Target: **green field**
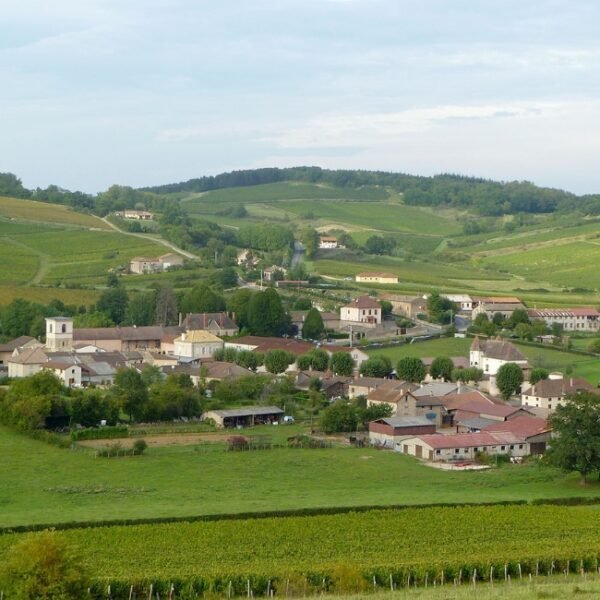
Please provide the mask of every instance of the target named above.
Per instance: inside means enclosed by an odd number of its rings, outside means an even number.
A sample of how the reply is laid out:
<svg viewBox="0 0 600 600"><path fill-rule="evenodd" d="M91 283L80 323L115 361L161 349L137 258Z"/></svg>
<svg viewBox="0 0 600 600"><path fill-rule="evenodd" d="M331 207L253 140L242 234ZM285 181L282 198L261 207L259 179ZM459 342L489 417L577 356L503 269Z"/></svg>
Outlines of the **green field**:
<svg viewBox="0 0 600 600"><path fill-rule="evenodd" d="M371 449L336 448L319 450L279 449L232 454L217 446L205 447L185 446L152 448L145 457L100 460L89 450L62 450L0 428L0 455L11 459L0 462L0 526L55 522L233 513L298 508L370 505L417 504L436 502L491 501L587 495L600 495L600 488L596 483L583 490L578 484L578 478L532 464L474 473L444 472L423 465L410 457Z"/></svg>
<svg viewBox="0 0 600 600"><path fill-rule="evenodd" d="M0 303L7 303L17 297L48 302L55 297L69 303L87 304L98 296L93 287L104 285L109 270L121 267L127 267L130 259L138 255L158 256L167 252L167 248L151 239L116 232L99 218L74 212L61 206L24 200L0 198L0 262L11 267L2 270L0 276ZM92 288L88 290L64 289L82 285Z"/></svg>
<svg viewBox="0 0 600 600"><path fill-rule="evenodd" d="M573 375L584 378L594 385L600 383L600 358L555 350L550 347L541 347L517 344L517 348L526 356L532 366L540 366L552 371L564 371L570 365L573 369ZM384 355L390 357L394 364L401 358L407 356L425 357L448 356L461 356L468 357L472 338L442 338L433 340L383 348L372 349L368 351L369 355Z"/></svg>

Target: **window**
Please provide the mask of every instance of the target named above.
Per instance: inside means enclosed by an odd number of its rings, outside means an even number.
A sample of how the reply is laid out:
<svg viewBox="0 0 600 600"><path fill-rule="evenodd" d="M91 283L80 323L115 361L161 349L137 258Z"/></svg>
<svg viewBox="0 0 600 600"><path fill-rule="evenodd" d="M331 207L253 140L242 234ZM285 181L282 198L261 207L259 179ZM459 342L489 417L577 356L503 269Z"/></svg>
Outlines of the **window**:
<svg viewBox="0 0 600 600"><path fill-rule="evenodd" d="M441 454L441 450L437 449L436 451L436 455L440 455Z"/></svg>
<svg viewBox="0 0 600 600"><path fill-rule="evenodd" d="M510 450L514 450L514 445L510 445Z"/></svg>
<svg viewBox="0 0 600 600"><path fill-rule="evenodd" d="M48 325L48 329L49 333L52 333L53 331L53 327L51 323Z"/></svg>
<svg viewBox="0 0 600 600"><path fill-rule="evenodd" d="M66 333L67 327L66 329L66 324L62 324L61 331L62 333Z"/></svg>
<svg viewBox="0 0 600 600"><path fill-rule="evenodd" d="M501 446L501 450L504 451L505 450L505 446Z"/></svg>
<svg viewBox="0 0 600 600"><path fill-rule="evenodd" d="M460 451L460 449L455 449L454 452L456 454L458 454Z"/></svg>
<svg viewBox="0 0 600 600"><path fill-rule="evenodd" d="M520 444L519 447L519 449L523 449L523 444Z"/></svg>

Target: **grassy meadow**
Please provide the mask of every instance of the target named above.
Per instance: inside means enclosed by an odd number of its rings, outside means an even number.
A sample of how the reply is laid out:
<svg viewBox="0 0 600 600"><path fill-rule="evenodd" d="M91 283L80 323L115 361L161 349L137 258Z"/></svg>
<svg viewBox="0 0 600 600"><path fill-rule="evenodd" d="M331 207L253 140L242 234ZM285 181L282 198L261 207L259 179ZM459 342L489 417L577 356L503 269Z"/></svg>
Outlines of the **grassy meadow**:
<svg viewBox="0 0 600 600"><path fill-rule="evenodd" d="M374 449L337 448L317 450L278 449L240 453L227 452L219 444L152 448L145 456L114 459L96 458L92 450L64 450L36 441L4 428L0 428L0 455L11 459L0 461L0 526L154 517L167 517L263 511L313 507L410 504L449 502L477 502L589 495L600 496L600 483L580 488L577 475L565 475L553 469L532 464L519 465L483 472L444 472L424 465L410 457Z"/></svg>
<svg viewBox="0 0 600 600"><path fill-rule="evenodd" d="M600 383L600 358L565 352L548 347L542 347L519 344L515 342L518 348L527 358L532 366L545 368L551 371L559 371L564 372L567 367L572 367L574 376L584 378L594 385ZM441 338L402 345L368 350L369 355L384 355L389 357L394 364L401 358L406 356L425 357L450 356L461 356L468 357L472 338Z"/></svg>

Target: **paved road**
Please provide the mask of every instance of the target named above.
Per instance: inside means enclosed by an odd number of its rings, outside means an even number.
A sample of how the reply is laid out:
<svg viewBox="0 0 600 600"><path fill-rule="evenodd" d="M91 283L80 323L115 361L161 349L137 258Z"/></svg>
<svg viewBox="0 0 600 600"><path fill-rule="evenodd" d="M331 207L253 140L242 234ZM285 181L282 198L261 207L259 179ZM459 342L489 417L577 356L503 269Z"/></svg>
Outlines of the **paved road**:
<svg viewBox="0 0 600 600"><path fill-rule="evenodd" d="M136 233L124 231L112 223L105 217L101 219L114 230L123 234L146 239L156 242L190 259L198 259L198 256L180 248L174 244L162 238L153 235L141 233Z"/></svg>
<svg viewBox="0 0 600 600"><path fill-rule="evenodd" d="M298 241L295 241L294 246L294 253L291 262L291 267L293 268L297 266L302 260L305 249L302 243Z"/></svg>

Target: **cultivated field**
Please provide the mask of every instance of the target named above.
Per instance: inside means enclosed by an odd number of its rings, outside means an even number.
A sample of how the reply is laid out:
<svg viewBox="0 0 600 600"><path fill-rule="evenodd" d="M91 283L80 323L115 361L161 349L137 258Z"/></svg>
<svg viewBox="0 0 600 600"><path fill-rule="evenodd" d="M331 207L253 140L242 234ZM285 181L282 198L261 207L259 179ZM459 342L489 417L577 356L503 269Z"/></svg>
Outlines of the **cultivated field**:
<svg viewBox="0 0 600 600"><path fill-rule="evenodd" d="M57 534L74 544L96 579L109 583L116 589L152 582L167 587L170 582L178 581L181 588L193 582L202 589L226 590L231 581L233 593L242 594L249 583L254 593L262 595L272 589L284 596L288 578L295 582L304 577L308 591L346 591L350 586L367 591L392 585L404 588L412 578L413 585L440 584L460 578L465 584L474 578L481 580L513 578L566 571L596 571L600 542L597 535L600 513L596 507L518 506L449 507L373 511L341 514L120 526L68 530ZM22 537L22 533L0 536L0 554Z"/></svg>

